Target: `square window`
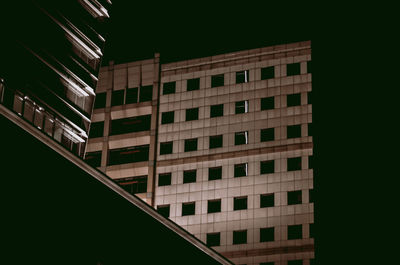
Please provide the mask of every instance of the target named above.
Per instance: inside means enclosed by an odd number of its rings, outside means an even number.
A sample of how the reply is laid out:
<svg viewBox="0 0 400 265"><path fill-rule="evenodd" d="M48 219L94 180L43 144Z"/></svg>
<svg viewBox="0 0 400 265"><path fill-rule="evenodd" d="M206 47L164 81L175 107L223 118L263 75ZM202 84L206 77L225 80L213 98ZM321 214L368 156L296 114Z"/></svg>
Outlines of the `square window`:
<svg viewBox="0 0 400 265"><path fill-rule="evenodd" d="M196 178L197 172L196 170L187 170L183 172L183 183L191 183L196 182Z"/></svg>
<svg viewBox="0 0 400 265"><path fill-rule="evenodd" d="M152 100L153 92L153 86L151 85L147 85L149 86L141 86L140 89L139 98L139 102L143 102L150 101Z"/></svg>
<svg viewBox="0 0 400 265"><path fill-rule="evenodd" d="M220 233L207 233L207 237L206 242L208 243L206 243L208 247L219 246L220 246Z"/></svg>
<svg viewBox="0 0 400 265"><path fill-rule="evenodd" d="M249 70L244 70L246 71L242 71L236 72L236 84L242 83L246 83L249 82Z"/></svg>
<svg viewBox="0 0 400 265"><path fill-rule="evenodd" d="M301 204L302 202L302 192L301 190L297 190L295 191L288 191L287 194L287 204L290 205Z"/></svg>
<svg viewBox="0 0 400 265"><path fill-rule="evenodd" d="M274 194L272 193L268 194L261 194L260 197L260 208L273 207L274 207Z"/></svg>
<svg viewBox="0 0 400 265"><path fill-rule="evenodd" d="M190 109L186 109L186 121L198 120L198 113L199 109L197 108L192 108Z"/></svg>
<svg viewBox="0 0 400 265"><path fill-rule="evenodd" d="M303 260L288 260L287 265L303 265Z"/></svg>
<svg viewBox="0 0 400 265"><path fill-rule="evenodd" d="M274 168L275 162L274 160L271 160L267 161L260 161L260 174L268 174L276 172Z"/></svg>
<svg viewBox="0 0 400 265"><path fill-rule="evenodd" d="M314 189L310 189L309 192L309 203L314 203L314 195L315 197L314 193Z"/></svg>
<svg viewBox="0 0 400 265"><path fill-rule="evenodd" d="M138 87L134 87L136 88L128 88L126 91L126 104L135 103L137 103L138 99Z"/></svg>
<svg viewBox="0 0 400 265"><path fill-rule="evenodd" d="M308 136L312 136L313 135L312 128L312 126L313 128L312 123L308 123Z"/></svg>
<svg viewBox="0 0 400 265"><path fill-rule="evenodd" d="M197 149L197 138L193 138L195 139L186 139L184 142L184 152L196 151Z"/></svg>
<svg viewBox="0 0 400 265"><path fill-rule="evenodd" d="M172 154L173 148L173 142L171 141L172 142L168 142L160 143L160 155L168 154Z"/></svg>
<svg viewBox="0 0 400 265"><path fill-rule="evenodd" d="M161 124L165 124L174 123L174 111L169 111L171 112L163 112L162 115L161 120Z"/></svg>
<svg viewBox="0 0 400 265"><path fill-rule="evenodd" d="M297 94L293 94L287 95L287 107L296 106L300 106L301 104L301 93L295 93Z"/></svg>
<svg viewBox="0 0 400 265"><path fill-rule="evenodd" d="M271 227L267 228L260 228L260 242L269 242L274 241L274 227Z"/></svg>
<svg viewBox="0 0 400 265"><path fill-rule="evenodd" d="M261 98L261 110L270 110L275 108L274 105L274 97L264 97L266 98Z"/></svg>
<svg viewBox="0 0 400 265"><path fill-rule="evenodd" d="M223 116L224 109L223 106L225 105L221 104L218 104L220 105L212 105L210 108L210 118Z"/></svg>
<svg viewBox="0 0 400 265"><path fill-rule="evenodd" d="M176 83L175 81L173 82L168 82L163 84L163 95L171 94L175 93L176 87Z"/></svg>
<svg viewBox="0 0 400 265"><path fill-rule="evenodd" d="M248 132L246 131L242 132L236 132L235 135L235 145L249 144L248 143Z"/></svg>
<svg viewBox="0 0 400 265"><path fill-rule="evenodd" d="M163 173L158 175L159 177L158 182L158 186L166 186L171 185L171 173Z"/></svg>
<svg viewBox="0 0 400 265"><path fill-rule="evenodd" d="M195 202L191 202L187 203L182 203L182 216L193 215L195 214Z"/></svg>
<svg viewBox="0 0 400 265"><path fill-rule="evenodd" d="M188 79L187 82L187 91L199 90L200 88L200 78L195 78L193 79Z"/></svg>
<svg viewBox="0 0 400 265"><path fill-rule="evenodd" d="M208 173L208 179L209 181L214 180L221 179L222 177L222 168L221 166L219 167L215 167L209 168Z"/></svg>
<svg viewBox="0 0 400 265"><path fill-rule="evenodd" d="M313 156L308 156L308 169L313 169Z"/></svg>
<svg viewBox="0 0 400 265"><path fill-rule="evenodd" d="M288 239L288 240L297 239L301 239L302 237L302 225L290 225L289 224L287 233Z"/></svg>
<svg viewBox="0 0 400 265"><path fill-rule="evenodd" d="M287 76L299 75L300 73L300 63L293 63L291 64L287 64Z"/></svg>
<svg viewBox="0 0 400 265"><path fill-rule="evenodd" d="M260 136L261 139L259 140L262 142L272 141L275 140L274 128L268 128L266 129L261 129Z"/></svg>
<svg viewBox="0 0 400 265"><path fill-rule="evenodd" d="M312 73L312 61L307 61L307 73Z"/></svg>
<svg viewBox="0 0 400 265"><path fill-rule="evenodd" d="M245 101L240 101L235 103L235 114L247 113L248 111L248 100L243 100Z"/></svg>
<svg viewBox="0 0 400 265"><path fill-rule="evenodd" d="M301 137L301 125L289 125L291 126L287 126L287 139L296 138Z"/></svg>
<svg viewBox="0 0 400 265"><path fill-rule="evenodd" d="M219 200L209 200L208 203L208 213L212 213L221 212L221 199L217 199Z"/></svg>
<svg viewBox="0 0 400 265"><path fill-rule="evenodd" d="M263 80L270 79L275 77L274 72L274 66L270 66L270 67L261 68L261 80Z"/></svg>
<svg viewBox="0 0 400 265"><path fill-rule="evenodd" d="M238 231L233 231L233 244L246 244L247 242L247 230L242 230Z"/></svg>
<svg viewBox="0 0 400 265"><path fill-rule="evenodd" d="M243 163L241 164L236 164L234 167L234 177L238 177L247 176L248 174L248 165L247 163Z"/></svg>
<svg viewBox="0 0 400 265"><path fill-rule="evenodd" d="M211 87L215 87L224 86L224 74L218 74L220 75L215 75L211 76Z"/></svg>
<svg viewBox="0 0 400 265"><path fill-rule="evenodd" d="M307 104L312 104L312 91L308 91L310 92L307 92Z"/></svg>
<svg viewBox="0 0 400 265"><path fill-rule="evenodd" d="M219 148L223 146L223 135L218 135L216 136L210 136L209 139L209 148L211 149L215 148Z"/></svg>
<svg viewBox="0 0 400 265"><path fill-rule="evenodd" d="M124 103L124 90L115 90L117 91L112 91L111 107L112 106L116 106L125 104Z"/></svg>
<svg viewBox="0 0 400 265"><path fill-rule="evenodd" d="M158 205L157 208L157 212L161 215L167 218L169 217L170 213L170 205Z"/></svg>
<svg viewBox="0 0 400 265"><path fill-rule="evenodd" d="M301 157L295 157L291 158L287 158L287 171L291 171L300 170L302 169L302 161Z"/></svg>
<svg viewBox="0 0 400 265"><path fill-rule="evenodd" d="M94 108L96 109L100 108L104 108L106 105L106 92L102 93L100 93L96 94Z"/></svg>
<svg viewBox="0 0 400 265"><path fill-rule="evenodd" d="M310 238L314 238L314 234L315 236L314 231L314 223L310 223L309 226L309 236Z"/></svg>
<svg viewBox="0 0 400 265"><path fill-rule="evenodd" d="M247 196L245 197L235 197L234 200L234 210L242 210L247 209Z"/></svg>
<svg viewBox="0 0 400 265"><path fill-rule="evenodd" d="M90 138L102 137L103 135L104 125L104 121L100 121L102 122L93 122L90 124L89 137Z"/></svg>

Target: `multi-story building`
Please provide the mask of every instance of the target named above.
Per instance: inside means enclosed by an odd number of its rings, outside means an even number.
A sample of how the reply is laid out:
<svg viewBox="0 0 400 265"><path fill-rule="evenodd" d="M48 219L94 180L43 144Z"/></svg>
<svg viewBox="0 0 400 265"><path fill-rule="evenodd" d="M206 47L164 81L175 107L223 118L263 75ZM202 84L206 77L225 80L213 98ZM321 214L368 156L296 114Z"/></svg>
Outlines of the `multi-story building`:
<svg viewBox="0 0 400 265"><path fill-rule="evenodd" d="M89 163L97 167L130 192L134 193L159 211L236 264L292 265L297 264L309 265L314 263L313 215L313 180L312 157L313 153L311 89L311 41L279 45L164 64L160 64L159 53L153 59L103 67L100 72L96 101L86 158Z"/></svg>

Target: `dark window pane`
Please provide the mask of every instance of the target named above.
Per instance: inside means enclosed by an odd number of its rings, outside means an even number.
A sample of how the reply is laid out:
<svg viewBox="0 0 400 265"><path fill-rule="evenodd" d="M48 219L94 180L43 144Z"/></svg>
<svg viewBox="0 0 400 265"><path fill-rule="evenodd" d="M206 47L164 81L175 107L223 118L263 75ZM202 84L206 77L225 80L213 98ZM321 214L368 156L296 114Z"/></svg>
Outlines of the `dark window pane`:
<svg viewBox="0 0 400 265"><path fill-rule="evenodd" d="M183 172L183 183L191 183L196 182L196 177L197 173L196 172L198 171L194 170L188 170Z"/></svg>
<svg viewBox="0 0 400 265"><path fill-rule="evenodd" d="M187 139L183 142L185 143L184 148L184 152L196 151L197 149L197 138L193 139Z"/></svg>
<svg viewBox="0 0 400 265"><path fill-rule="evenodd" d="M166 124L173 123L174 121L174 111L169 111L171 112L164 112L162 113L161 124Z"/></svg>
<svg viewBox="0 0 400 265"><path fill-rule="evenodd" d="M313 128L312 123L308 123L308 136L312 136L313 135L312 128L312 126Z"/></svg>
<svg viewBox="0 0 400 265"><path fill-rule="evenodd" d="M235 135L235 145L249 144L248 143L248 132L246 131L242 132L236 132Z"/></svg>
<svg viewBox="0 0 400 265"><path fill-rule="evenodd" d="M209 168L209 175L208 180L214 180L221 179L222 177L222 167L212 167L214 168Z"/></svg>
<svg viewBox="0 0 400 265"><path fill-rule="evenodd" d="M128 88L126 91L126 104L135 103L137 103L138 99L138 88L136 87L134 88Z"/></svg>
<svg viewBox="0 0 400 265"><path fill-rule="evenodd" d="M190 202L188 203L183 203L182 206L182 216L193 215L195 214L195 202Z"/></svg>
<svg viewBox="0 0 400 265"><path fill-rule="evenodd" d="M275 206L274 205L274 194L272 193L268 194L261 194L260 197L260 208L271 207Z"/></svg>
<svg viewBox="0 0 400 265"><path fill-rule="evenodd" d="M186 109L186 121L198 120L198 110L200 109L196 108L192 108L190 109Z"/></svg>
<svg viewBox="0 0 400 265"><path fill-rule="evenodd" d="M246 244L247 242L247 230L243 230L239 231L233 231L233 244Z"/></svg>
<svg viewBox="0 0 400 265"><path fill-rule="evenodd" d="M313 156L309 156L308 159L308 169L313 169Z"/></svg>
<svg viewBox="0 0 400 265"><path fill-rule="evenodd" d="M273 173L275 172L274 168L275 162L274 164L274 160L270 160L268 161L260 161L260 173L263 174L268 174Z"/></svg>
<svg viewBox="0 0 400 265"><path fill-rule="evenodd" d="M124 103L124 90L115 90L117 91L112 91L112 95L111 106L116 106L125 104Z"/></svg>
<svg viewBox="0 0 400 265"><path fill-rule="evenodd" d="M198 90L200 87L200 78L193 78L195 79L191 79L187 80L187 91L189 91Z"/></svg>
<svg viewBox="0 0 400 265"><path fill-rule="evenodd" d="M314 238L314 234L315 236L314 231L314 223L310 223L309 226L309 236L310 238Z"/></svg>
<svg viewBox="0 0 400 265"><path fill-rule="evenodd" d="M315 259L314 257L314 259L310 259L309 262L310 265L315 265L316 264Z"/></svg>
<svg viewBox="0 0 400 265"><path fill-rule="evenodd" d="M164 186L171 185L171 173L161 173L163 174L159 174L158 185L159 186Z"/></svg>
<svg viewBox="0 0 400 265"><path fill-rule="evenodd" d="M218 148L223 146L223 135L218 135L216 136L210 136L209 139L209 147L210 149L214 148Z"/></svg>
<svg viewBox="0 0 400 265"><path fill-rule="evenodd" d="M288 260L287 265L303 265L303 260Z"/></svg>
<svg viewBox="0 0 400 265"><path fill-rule="evenodd" d="M301 94L299 93L295 93L297 94L293 94L287 95L287 107L296 106L300 106L301 104Z"/></svg>
<svg viewBox="0 0 400 265"><path fill-rule="evenodd" d="M261 68L261 80L270 79L275 77L274 72L274 66L270 66L270 67Z"/></svg>
<svg viewBox="0 0 400 265"><path fill-rule="evenodd" d="M268 128L266 129L261 129L260 138L261 136L261 142L271 141L275 140L274 130L275 132L274 128Z"/></svg>
<svg viewBox="0 0 400 265"><path fill-rule="evenodd" d="M89 134L89 138L102 137L103 135L104 125L104 121L100 121L102 122L92 122L90 126Z"/></svg>
<svg viewBox="0 0 400 265"><path fill-rule="evenodd" d="M289 125L291 126L287 126L287 139L296 138L301 137L301 125Z"/></svg>
<svg viewBox="0 0 400 265"><path fill-rule="evenodd" d="M247 163L243 163L241 164L236 164L234 167L234 177L238 177L247 176L248 172L248 165Z"/></svg>
<svg viewBox="0 0 400 265"><path fill-rule="evenodd" d="M172 142L168 142L160 143L160 155L168 154L172 154L173 148L173 142L171 141Z"/></svg>
<svg viewBox="0 0 400 265"><path fill-rule="evenodd" d="M223 86L224 84L224 74L218 74L220 75L215 75L211 77L211 87L216 87Z"/></svg>
<svg viewBox="0 0 400 265"><path fill-rule="evenodd" d="M170 214L170 205L158 205L157 208L157 212L161 214L160 215L164 216L164 217L168 218Z"/></svg>
<svg viewBox="0 0 400 265"><path fill-rule="evenodd" d="M85 162L93 167L99 167L101 166L101 162L102 152L100 151L96 152L92 152L86 153L85 158Z"/></svg>
<svg viewBox="0 0 400 265"><path fill-rule="evenodd" d="M137 176L133 177L120 179L115 180L123 189L132 194L141 193L147 192L147 176Z"/></svg>
<svg viewBox="0 0 400 265"><path fill-rule="evenodd" d="M223 108L224 110L223 106L225 105L221 104L218 104L220 105L212 105L210 108L210 117L213 118L211 117L216 117L223 116Z"/></svg>
<svg viewBox="0 0 400 265"><path fill-rule="evenodd" d="M287 171L291 171L300 170L302 169L301 162L302 164L301 157L295 157L293 158L287 158Z"/></svg>
<svg viewBox="0 0 400 265"><path fill-rule="evenodd" d="M248 111L248 100L244 100L246 101L240 101L235 103L235 114L247 113Z"/></svg>
<svg viewBox="0 0 400 265"><path fill-rule="evenodd" d="M307 104L312 104L312 92L310 91L308 92L307 93Z"/></svg>
<svg viewBox="0 0 400 265"><path fill-rule="evenodd" d="M290 205L301 204L302 202L302 192L301 190L297 190L295 191L288 191L287 194L287 204Z"/></svg>
<svg viewBox="0 0 400 265"><path fill-rule="evenodd" d="M153 88L153 86L151 85L147 86L144 86L140 87L139 100L139 102L143 102L150 101L152 100Z"/></svg>
<svg viewBox="0 0 400 265"><path fill-rule="evenodd" d="M240 210L247 209L247 197L235 197L234 200L234 210Z"/></svg>
<svg viewBox="0 0 400 265"><path fill-rule="evenodd" d="M287 64L287 76L299 75L300 73L300 63L293 63L291 64Z"/></svg>
<svg viewBox="0 0 400 265"><path fill-rule="evenodd" d="M141 146L137 146L124 148L114 149L109 150L108 165L113 165L129 163L145 161L149 161L149 145L143 145Z"/></svg>
<svg viewBox="0 0 400 265"><path fill-rule="evenodd" d="M260 263L260 265L275 265L275 263L273 262L264 262Z"/></svg>
<svg viewBox="0 0 400 265"><path fill-rule="evenodd" d="M150 130L151 120L151 115L142 115L144 116L139 116L127 118L112 120L111 119L110 135L115 135L134 132L145 131Z"/></svg>
<svg viewBox="0 0 400 265"><path fill-rule="evenodd" d="M163 95L170 94L176 93L175 92L176 87L176 83L175 81L173 82L168 82L163 84Z"/></svg>
<svg viewBox="0 0 400 265"><path fill-rule="evenodd" d="M219 246L220 246L220 233L208 233L207 236L206 243L208 247Z"/></svg>
<svg viewBox="0 0 400 265"><path fill-rule="evenodd" d="M274 227L269 227L271 228L260 228L260 242L269 242L274 241Z"/></svg>
<svg viewBox="0 0 400 265"><path fill-rule="evenodd" d="M102 93L100 93L96 94L94 108L96 109L100 108L104 108L106 105L106 92Z"/></svg>
<svg viewBox="0 0 400 265"><path fill-rule="evenodd" d="M268 110L273 109L275 108L274 103L274 97L264 97L266 98L261 98L261 110Z"/></svg>
<svg viewBox="0 0 400 265"><path fill-rule="evenodd" d="M309 203L314 203L314 189L310 189L309 192Z"/></svg>
<svg viewBox="0 0 400 265"><path fill-rule="evenodd" d="M246 71L242 71L236 72L236 84L242 83L246 83L249 82L249 70L244 70Z"/></svg>
<svg viewBox="0 0 400 265"><path fill-rule="evenodd" d="M312 61L307 61L307 73L312 73Z"/></svg>
<svg viewBox="0 0 400 265"><path fill-rule="evenodd" d="M288 240L297 239L301 239L302 237L302 225L290 225L289 224L287 233L288 237Z"/></svg>
<svg viewBox="0 0 400 265"><path fill-rule="evenodd" d="M208 213L212 213L221 212L221 199L217 200L209 200L208 203Z"/></svg>

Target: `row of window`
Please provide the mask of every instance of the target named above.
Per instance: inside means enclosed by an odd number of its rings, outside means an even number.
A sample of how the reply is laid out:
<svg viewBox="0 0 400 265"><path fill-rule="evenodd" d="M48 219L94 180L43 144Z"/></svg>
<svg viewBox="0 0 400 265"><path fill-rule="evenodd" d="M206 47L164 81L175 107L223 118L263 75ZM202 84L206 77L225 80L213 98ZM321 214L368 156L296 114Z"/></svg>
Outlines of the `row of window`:
<svg viewBox="0 0 400 265"><path fill-rule="evenodd" d="M134 103L142 102L151 101L153 96L153 85L143 86L112 91L111 100L111 106L115 106ZM101 93L97 93L96 95L94 107L95 109L102 108L106 107L106 92Z"/></svg>
<svg viewBox="0 0 400 265"><path fill-rule="evenodd" d="M273 65L269 67L261 68L261 80L265 80L275 78L275 70ZM236 84L245 83L250 82L249 75L249 70L242 70L244 71L239 71L235 73L236 80ZM300 74L300 63L294 63L290 64L286 64L287 76L292 76ZM187 84L187 91L200 90L200 78L194 78L186 80ZM163 88L162 93L164 95L172 94L176 92L176 81L171 82L167 82L163 84ZM219 74L211 76L211 87L215 87L224 86L224 74ZM311 74L311 61L307 61L307 72Z"/></svg>
<svg viewBox="0 0 400 265"><path fill-rule="evenodd" d="M260 161L260 174L268 174L275 173L275 160L268 160L266 161ZM293 171L302 169L302 157L295 157L293 158L287 158L287 171ZM248 176L248 163L234 164L234 178L239 177ZM222 179L222 166L214 167L208 168L208 181ZM196 182L197 176L197 170L195 169L183 171L183 183L192 183ZM166 186L171 185L171 172L166 173L160 173L158 176L158 186ZM309 156L308 163L308 168L311 169L312 167L312 156Z"/></svg>
<svg viewBox="0 0 400 265"><path fill-rule="evenodd" d="M296 190L292 191L287 191L287 205L295 205L303 203L301 190ZM233 197L233 211L244 210L248 209L248 196ZM260 194L260 208L266 208L275 206L274 193L270 193L266 194ZM221 199L214 199L212 200L208 200L207 205L207 213L216 213L221 212ZM195 208L196 202L194 201L192 202L182 203L182 216L195 215ZM159 205L157 208L160 214L168 218L170 213L170 205ZM314 191L312 188L309 192L309 203L313 203Z"/></svg>
<svg viewBox="0 0 400 265"><path fill-rule="evenodd" d="M209 118L224 116L224 104L218 104L216 105L210 105L210 111ZM301 93L297 93L295 94L291 94L287 95L287 107L297 106L301 106ZM246 100L235 102L235 114L248 113L249 111L249 102L250 101ZM261 104L261 110L268 110L275 109L274 98L273 96L271 97L260 98ZM185 110L185 121L191 121L199 119L199 108L191 108ZM167 124L174 123L174 111L169 111L167 112L163 112L161 116L161 124ZM312 103L311 102L311 92L308 92L308 104Z"/></svg>
<svg viewBox="0 0 400 265"><path fill-rule="evenodd" d="M286 127L287 133L287 139L290 139L302 137L301 128L301 124L296 125L290 125ZM274 128L269 128L265 129L260 129L260 142L266 142L275 140L275 132ZM249 135L248 131L243 131L241 132L235 132L234 145L241 145L249 143ZM184 152L198 151L198 138L193 138L191 139L184 139ZM219 148L223 147L223 135L217 135L213 136L209 136L209 149ZM173 141L169 141L167 142L160 142L160 155L173 154ZM308 136L312 136L312 125L308 123Z"/></svg>

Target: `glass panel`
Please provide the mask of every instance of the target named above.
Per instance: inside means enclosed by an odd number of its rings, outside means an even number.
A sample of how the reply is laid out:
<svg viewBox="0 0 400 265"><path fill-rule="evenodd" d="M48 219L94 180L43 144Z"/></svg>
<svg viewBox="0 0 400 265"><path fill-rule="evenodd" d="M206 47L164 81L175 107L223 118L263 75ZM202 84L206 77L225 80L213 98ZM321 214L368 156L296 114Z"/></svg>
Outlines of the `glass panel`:
<svg viewBox="0 0 400 265"><path fill-rule="evenodd" d="M31 122L33 122L34 110L34 106L32 102L28 100L25 100L24 111L24 118Z"/></svg>
<svg viewBox="0 0 400 265"><path fill-rule="evenodd" d="M15 94L14 99L13 110L17 112L18 114L22 115L23 98L17 94Z"/></svg>
<svg viewBox="0 0 400 265"><path fill-rule="evenodd" d="M40 129L42 129L43 123L43 112L41 110L37 109L35 109L34 124L34 125Z"/></svg>
<svg viewBox="0 0 400 265"><path fill-rule="evenodd" d="M45 117L44 127L44 131L50 136L52 136L53 135L53 131L54 121L50 116L46 114Z"/></svg>

